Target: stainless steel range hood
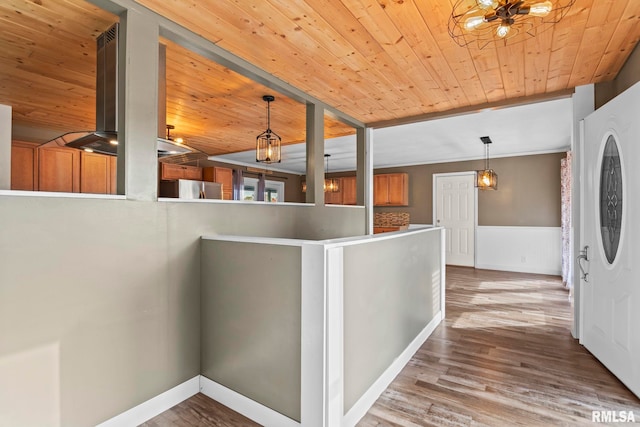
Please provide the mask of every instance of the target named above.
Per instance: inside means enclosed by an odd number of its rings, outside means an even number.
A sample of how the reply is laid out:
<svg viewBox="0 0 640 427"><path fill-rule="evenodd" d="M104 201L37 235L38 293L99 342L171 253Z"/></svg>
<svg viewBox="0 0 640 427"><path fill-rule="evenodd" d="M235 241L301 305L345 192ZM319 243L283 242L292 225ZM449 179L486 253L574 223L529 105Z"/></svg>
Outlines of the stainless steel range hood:
<svg viewBox="0 0 640 427"><path fill-rule="evenodd" d="M49 145L55 144L62 146L93 151L98 153L117 156L118 136L117 110L118 98L118 87L117 80L119 23L115 24L97 38L96 100L96 131L76 131L66 133L44 144ZM158 157L165 157L174 155L197 154L201 157L206 157L206 154L185 145L163 138L166 119L165 118L165 74L166 58L161 45L159 81L159 129L157 143Z"/></svg>

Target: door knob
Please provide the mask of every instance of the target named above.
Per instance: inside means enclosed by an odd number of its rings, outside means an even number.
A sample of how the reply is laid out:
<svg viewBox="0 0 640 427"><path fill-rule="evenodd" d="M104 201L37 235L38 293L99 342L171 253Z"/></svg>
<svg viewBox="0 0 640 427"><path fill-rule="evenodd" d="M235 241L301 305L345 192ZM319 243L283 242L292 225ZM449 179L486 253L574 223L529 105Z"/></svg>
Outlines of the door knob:
<svg viewBox="0 0 640 427"><path fill-rule="evenodd" d="M583 250L581 250L579 255L576 258L577 263L581 273L581 279L585 281L587 283L589 282L588 277L588 273L583 266L582 262L583 260L587 262L589 262L588 252L589 246L585 245Z"/></svg>

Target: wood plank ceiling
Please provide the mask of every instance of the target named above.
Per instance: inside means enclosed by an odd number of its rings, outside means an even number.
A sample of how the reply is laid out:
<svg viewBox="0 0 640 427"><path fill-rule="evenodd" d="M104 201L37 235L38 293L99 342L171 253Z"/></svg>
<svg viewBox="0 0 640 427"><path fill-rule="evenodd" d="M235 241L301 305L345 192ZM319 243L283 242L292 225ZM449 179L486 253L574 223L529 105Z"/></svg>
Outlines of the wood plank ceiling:
<svg viewBox="0 0 640 427"><path fill-rule="evenodd" d="M536 38L512 46L488 47L482 50L458 47L446 32L453 1L447 0L276 0L248 1L136 0L141 3L285 81L361 121L372 124L499 102L508 102L524 96L542 95L613 79L640 38L640 0L576 0L568 15L556 26ZM0 2L0 103L13 105L14 127L24 135L29 128L51 133L94 128L95 37L118 18L80 0L9 0ZM166 40L167 46L167 122L176 126L174 133L212 155L251 149L256 134L264 129L265 104L260 98L270 90ZM304 106L275 93L277 100L272 106L272 127L288 144L304 140ZM329 119L324 136L330 137L352 133L352 129Z"/></svg>

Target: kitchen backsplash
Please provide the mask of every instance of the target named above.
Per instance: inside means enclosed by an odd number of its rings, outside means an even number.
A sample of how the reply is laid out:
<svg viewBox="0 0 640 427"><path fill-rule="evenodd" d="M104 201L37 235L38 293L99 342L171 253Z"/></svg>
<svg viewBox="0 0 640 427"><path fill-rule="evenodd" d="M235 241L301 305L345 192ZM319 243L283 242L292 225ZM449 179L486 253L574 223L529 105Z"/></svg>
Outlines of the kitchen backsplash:
<svg viewBox="0 0 640 427"><path fill-rule="evenodd" d="M406 212L386 212L382 213L374 213L374 226L382 227L397 226L408 226L410 222L410 214Z"/></svg>

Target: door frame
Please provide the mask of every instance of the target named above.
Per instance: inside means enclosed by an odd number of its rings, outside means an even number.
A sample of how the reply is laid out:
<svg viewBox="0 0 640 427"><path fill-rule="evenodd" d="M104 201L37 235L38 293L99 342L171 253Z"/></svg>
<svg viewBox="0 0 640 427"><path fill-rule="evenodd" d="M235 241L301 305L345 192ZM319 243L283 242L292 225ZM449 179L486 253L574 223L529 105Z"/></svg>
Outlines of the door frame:
<svg viewBox="0 0 640 427"><path fill-rule="evenodd" d="M443 173L432 173L432 225L435 227L439 226L435 223L437 214L437 178L440 177L463 176L470 175L474 177L473 205L474 215L473 233L474 235L473 260L474 268L477 266L477 250L478 244L477 240L478 218L478 189L475 184L475 178L478 173L474 170L472 171L466 171Z"/></svg>
<svg viewBox="0 0 640 427"><path fill-rule="evenodd" d="M637 174L631 166L638 151L634 141L640 133L636 115L640 108L640 83L636 83L599 109L593 112L579 122L580 148L580 207L579 248L589 244L589 259L584 261L584 267L589 276L588 282L579 277L576 281L580 286L578 334L579 342L591 353L636 396L640 396L640 372L636 369L640 345L637 335L632 333L632 328L640 318L634 309L640 295L635 276L637 270L633 255L638 244L638 229L630 224L633 213L640 206L628 197L637 185ZM607 140L612 135L619 155L622 180L622 204L621 223L622 231L616 255L612 263L608 261L602 244L601 217L602 168ZM617 302L621 303L628 298L629 302L621 317L615 315ZM627 342L618 341L616 329L622 330L621 338ZM577 259L574 272L581 274ZM598 306L605 307L602 311L594 308Z"/></svg>

